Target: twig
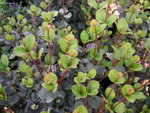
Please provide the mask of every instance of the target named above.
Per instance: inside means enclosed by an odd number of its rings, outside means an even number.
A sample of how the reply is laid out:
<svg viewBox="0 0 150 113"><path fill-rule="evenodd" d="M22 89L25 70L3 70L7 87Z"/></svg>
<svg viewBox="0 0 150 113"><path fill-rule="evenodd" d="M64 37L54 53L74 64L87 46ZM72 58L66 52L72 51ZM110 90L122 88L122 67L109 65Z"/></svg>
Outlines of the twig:
<svg viewBox="0 0 150 113"><path fill-rule="evenodd" d="M60 83L62 81L69 71L69 69L66 69L63 73L61 77L57 82Z"/></svg>

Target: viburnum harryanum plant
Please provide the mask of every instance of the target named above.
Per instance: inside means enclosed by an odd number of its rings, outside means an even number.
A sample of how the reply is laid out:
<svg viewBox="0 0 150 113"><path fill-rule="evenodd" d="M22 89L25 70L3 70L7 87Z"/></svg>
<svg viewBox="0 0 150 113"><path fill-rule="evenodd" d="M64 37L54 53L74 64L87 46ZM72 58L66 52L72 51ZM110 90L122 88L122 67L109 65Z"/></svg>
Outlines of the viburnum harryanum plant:
<svg viewBox="0 0 150 113"><path fill-rule="evenodd" d="M81 113L105 113L109 111L111 113L122 113L127 112L131 104L125 104L128 103L133 103L137 102L141 103L146 101L149 95L147 86L150 82L148 78L150 65L149 57L150 51L150 40L148 32L148 27L149 19L147 10L149 9L149 1L145 0L137 1L131 1L121 0L117 1L113 0L107 0L103 1L99 0L83 0L79 2L84 15L83 20L86 25L82 31L77 29L75 30L67 23L69 6L67 6L77 2L76 0L66 1L62 0L62 8L58 11L53 9L53 3L58 1L48 0L42 0L39 6L31 5L26 12L19 14L15 17L8 17L8 23L2 27L0 27L0 37L4 39L5 46L11 45L11 52L6 54L1 54L0 67L1 80L0 89L0 105L11 107L14 111L25 112L35 112L36 110L41 113L46 113L55 112L62 113L66 112ZM16 104L21 106L19 108L15 108ZM72 15L70 19L76 17L76 15ZM115 7L116 11L112 9ZM58 21L62 19L62 22ZM67 4L65 8L65 3ZM143 75L145 75L143 80Z"/></svg>

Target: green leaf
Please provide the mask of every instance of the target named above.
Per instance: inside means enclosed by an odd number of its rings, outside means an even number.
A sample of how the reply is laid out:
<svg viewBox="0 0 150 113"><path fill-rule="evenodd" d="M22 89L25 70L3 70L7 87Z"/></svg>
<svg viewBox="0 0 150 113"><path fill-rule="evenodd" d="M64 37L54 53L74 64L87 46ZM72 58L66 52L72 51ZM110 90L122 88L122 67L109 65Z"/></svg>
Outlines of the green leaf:
<svg viewBox="0 0 150 113"><path fill-rule="evenodd" d="M71 62L69 66L69 68L73 68L77 66L79 62L79 59L77 58L72 58Z"/></svg>
<svg viewBox="0 0 150 113"><path fill-rule="evenodd" d="M22 78L22 84L26 84L27 82L28 81L24 78Z"/></svg>
<svg viewBox="0 0 150 113"><path fill-rule="evenodd" d="M127 50L127 55L131 56L132 55L135 53L135 49L131 48Z"/></svg>
<svg viewBox="0 0 150 113"><path fill-rule="evenodd" d="M144 89L144 87L141 87L142 85L140 83L136 83L134 84L134 89L138 89L138 90L135 91L142 91ZM141 87L141 88L140 88ZM139 89L138 88L139 88Z"/></svg>
<svg viewBox="0 0 150 113"><path fill-rule="evenodd" d="M75 113L88 113L88 111L85 106L81 105L80 105L72 112Z"/></svg>
<svg viewBox="0 0 150 113"><path fill-rule="evenodd" d="M95 77L97 73L95 69L91 69L91 71L90 69L87 75L88 79L91 79Z"/></svg>
<svg viewBox="0 0 150 113"><path fill-rule="evenodd" d="M118 16L116 15L112 15L108 18L107 23L107 25L110 27L116 20Z"/></svg>
<svg viewBox="0 0 150 113"><path fill-rule="evenodd" d="M110 104L105 104L106 109L108 109L110 113L114 113L112 109Z"/></svg>
<svg viewBox="0 0 150 113"><path fill-rule="evenodd" d="M46 3L50 4L52 1L53 0L45 0Z"/></svg>
<svg viewBox="0 0 150 113"><path fill-rule="evenodd" d="M96 27L96 33L102 33L106 27L108 25L106 24L102 24Z"/></svg>
<svg viewBox="0 0 150 113"><path fill-rule="evenodd" d="M53 11L52 13L53 17L56 17L58 15L58 11Z"/></svg>
<svg viewBox="0 0 150 113"><path fill-rule="evenodd" d="M131 96L125 96L128 101L132 103L134 103L136 99L133 95L129 95Z"/></svg>
<svg viewBox="0 0 150 113"><path fill-rule="evenodd" d="M140 99L138 100L142 99L146 99L146 96L141 92L135 92L133 95L135 99Z"/></svg>
<svg viewBox="0 0 150 113"><path fill-rule="evenodd" d="M134 93L134 87L133 89L132 85L127 84L125 85L124 85L122 89L122 93L124 96L131 95Z"/></svg>
<svg viewBox="0 0 150 113"><path fill-rule="evenodd" d="M132 48L132 47L131 43L127 42L123 44L122 47L128 49Z"/></svg>
<svg viewBox="0 0 150 113"><path fill-rule="evenodd" d="M94 95L98 94L98 90L100 86L99 82L94 80L91 80L90 83L90 88L89 90L87 85L88 96L89 95Z"/></svg>
<svg viewBox="0 0 150 113"><path fill-rule="evenodd" d="M73 95L74 93L76 95L76 99L84 98L88 96L87 95L86 87L82 85L81 87L80 84L76 84L78 85L73 85L72 88ZM80 88L81 88L81 89L80 90Z"/></svg>
<svg viewBox="0 0 150 113"><path fill-rule="evenodd" d="M36 60L38 57L37 58L37 53L36 52L32 50L30 53L30 54L32 57L32 58Z"/></svg>
<svg viewBox="0 0 150 113"><path fill-rule="evenodd" d="M125 34L129 28L127 21L126 22L125 18L120 18L122 19L119 19L117 24L117 28L120 33Z"/></svg>
<svg viewBox="0 0 150 113"><path fill-rule="evenodd" d="M103 57L103 54L97 52L96 50L96 53L94 49L91 49L90 52L90 56L96 60L99 61L101 61Z"/></svg>
<svg viewBox="0 0 150 113"><path fill-rule="evenodd" d="M134 55L132 58L134 62L139 62L140 58L138 55Z"/></svg>
<svg viewBox="0 0 150 113"><path fill-rule="evenodd" d="M28 78L27 85L27 87L31 88L33 85L33 79L32 78Z"/></svg>
<svg viewBox="0 0 150 113"><path fill-rule="evenodd" d="M25 38L25 45L28 51L29 52L33 49L35 41L35 36L31 34L29 35Z"/></svg>
<svg viewBox="0 0 150 113"><path fill-rule="evenodd" d="M19 65L19 70L26 73L31 71L31 67L28 65L26 65L26 63L22 61L21 61Z"/></svg>
<svg viewBox="0 0 150 113"><path fill-rule="evenodd" d="M116 0L107 0L108 4L113 4L115 1Z"/></svg>
<svg viewBox="0 0 150 113"><path fill-rule="evenodd" d="M110 71L109 71L108 75L109 79L113 82L116 82L117 77L116 76L117 72L118 74L117 70L112 70Z"/></svg>
<svg viewBox="0 0 150 113"><path fill-rule="evenodd" d="M117 104L118 104L116 107L114 107L113 112L114 111L117 113L124 113L125 111L125 104L123 102L119 103L119 105L118 102L117 102L113 104L115 105L114 106Z"/></svg>
<svg viewBox="0 0 150 113"><path fill-rule="evenodd" d="M4 67L8 67L9 63L8 57L6 55L2 55L1 58L1 63Z"/></svg>
<svg viewBox="0 0 150 113"><path fill-rule="evenodd" d="M64 39L60 38L58 41L59 44L62 51L65 52L67 51L68 47L69 46L67 41Z"/></svg>
<svg viewBox="0 0 150 113"><path fill-rule="evenodd" d="M5 36L7 41L8 40L14 40L15 38L15 36L13 35L7 34Z"/></svg>
<svg viewBox="0 0 150 113"><path fill-rule="evenodd" d="M55 84L57 83L57 78L56 74L55 74L51 72L52 73L47 74L51 77L52 77L52 82L50 83Z"/></svg>
<svg viewBox="0 0 150 113"><path fill-rule="evenodd" d="M50 30L46 30L44 31L44 35L43 39L49 42L53 41L55 37L55 33L54 29L50 28L48 29Z"/></svg>
<svg viewBox="0 0 150 113"><path fill-rule="evenodd" d="M44 82L43 84L42 82L42 87L44 87L47 91L51 91L54 87L54 86L47 84Z"/></svg>
<svg viewBox="0 0 150 113"><path fill-rule="evenodd" d="M50 65L50 55L48 53L45 57L45 59L44 59L46 64L49 65ZM51 54L52 64L54 64L54 58Z"/></svg>
<svg viewBox="0 0 150 113"><path fill-rule="evenodd" d="M52 12L42 12L41 14L45 22L51 23L53 20L53 16Z"/></svg>
<svg viewBox="0 0 150 113"><path fill-rule="evenodd" d="M83 43L87 43L89 40L89 36L86 30L83 30L80 35L81 40Z"/></svg>
<svg viewBox="0 0 150 113"><path fill-rule="evenodd" d="M130 69L130 71L141 71L143 69L142 65L138 63L134 63Z"/></svg>
<svg viewBox="0 0 150 113"><path fill-rule="evenodd" d="M64 69L68 69L69 67L70 59L68 55L61 55L60 59L60 63Z"/></svg>
<svg viewBox="0 0 150 113"><path fill-rule="evenodd" d="M105 91L105 97L107 97L107 99L111 100L115 98L115 91L113 89L109 88L108 87ZM108 95L109 95L109 96L108 97Z"/></svg>
<svg viewBox="0 0 150 113"><path fill-rule="evenodd" d="M41 13L41 8L37 8L36 11L36 16L39 16Z"/></svg>
<svg viewBox="0 0 150 113"><path fill-rule="evenodd" d="M40 5L41 8L45 10L46 10L47 6L47 5L45 2L41 2Z"/></svg>
<svg viewBox="0 0 150 113"><path fill-rule="evenodd" d="M99 9L98 11L97 9L96 15L96 19L101 23L105 23L106 15L106 13L104 9Z"/></svg>
<svg viewBox="0 0 150 113"><path fill-rule="evenodd" d="M99 4L99 9L103 9L107 7L108 3L109 2L104 1L100 3Z"/></svg>
<svg viewBox="0 0 150 113"><path fill-rule="evenodd" d="M82 83L86 81L86 76L87 74L82 72L78 72L78 76L74 78L74 81L77 83Z"/></svg>
<svg viewBox="0 0 150 113"><path fill-rule="evenodd" d="M14 53L15 55L20 56L26 55L27 53L26 49L22 46L17 46L16 48L15 46Z"/></svg>
<svg viewBox="0 0 150 113"><path fill-rule="evenodd" d="M129 67L130 67L133 62L131 59L132 58L129 58L124 60L126 66Z"/></svg>
<svg viewBox="0 0 150 113"><path fill-rule="evenodd" d="M70 57L77 57L78 53L76 49L71 49L67 52Z"/></svg>
<svg viewBox="0 0 150 113"><path fill-rule="evenodd" d="M97 4L96 0L89 0L87 1L89 6L94 7L96 10L98 7L98 2Z"/></svg>
<svg viewBox="0 0 150 113"><path fill-rule="evenodd" d="M125 78L121 77L120 79L119 77L116 83L116 84L120 85L118 84L123 84L125 82Z"/></svg>
<svg viewBox="0 0 150 113"><path fill-rule="evenodd" d="M45 48L41 48L38 53L38 59L40 59L43 53L44 49Z"/></svg>

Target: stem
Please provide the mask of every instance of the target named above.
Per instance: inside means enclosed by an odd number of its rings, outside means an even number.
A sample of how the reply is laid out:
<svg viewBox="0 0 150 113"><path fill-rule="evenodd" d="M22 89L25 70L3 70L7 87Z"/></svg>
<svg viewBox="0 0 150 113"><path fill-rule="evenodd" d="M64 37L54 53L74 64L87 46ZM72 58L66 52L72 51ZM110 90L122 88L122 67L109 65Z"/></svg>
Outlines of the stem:
<svg viewBox="0 0 150 113"><path fill-rule="evenodd" d="M129 77L133 79L127 83L129 84L135 79L133 77L135 72L132 72L131 76Z"/></svg>
<svg viewBox="0 0 150 113"><path fill-rule="evenodd" d="M82 53L86 52L88 48L90 48L92 44L91 42L90 45L84 49L83 48Z"/></svg>
<svg viewBox="0 0 150 113"><path fill-rule="evenodd" d="M1 74L6 75L8 75L4 72L2 72L0 71Z"/></svg>
<svg viewBox="0 0 150 113"><path fill-rule="evenodd" d="M135 91L136 91L141 88L148 84L149 82L150 84L150 80L141 86L135 89Z"/></svg>
<svg viewBox="0 0 150 113"><path fill-rule="evenodd" d="M126 100L125 96L124 98L119 101L116 105L112 106L112 110L113 109L122 102Z"/></svg>
<svg viewBox="0 0 150 113"><path fill-rule="evenodd" d="M88 92L90 92L90 78L88 81Z"/></svg>
<svg viewBox="0 0 150 113"><path fill-rule="evenodd" d="M99 51L102 44L102 40L104 37L104 31L103 29L102 36L100 38L100 43L98 45L98 51Z"/></svg>
<svg viewBox="0 0 150 113"><path fill-rule="evenodd" d="M117 43L118 40L121 36L120 32L117 36L115 41L114 44Z"/></svg>
<svg viewBox="0 0 150 113"><path fill-rule="evenodd" d="M106 97L107 98L108 98L115 86L115 82L112 86L110 91Z"/></svg>
<svg viewBox="0 0 150 113"><path fill-rule="evenodd" d="M50 72L52 72L52 60L51 51L50 46L51 48L50 42L48 42L48 52L50 59ZM49 36L49 35L48 34L48 36Z"/></svg>
<svg viewBox="0 0 150 113"><path fill-rule="evenodd" d="M113 109L117 106L122 102L126 100L125 96L124 98L119 101L116 105L112 106L112 110ZM148 84L149 82L150 84L150 80L141 86L135 89L135 91L136 91L141 88ZM108 109L106 112L109 111Z"/></svg>
<svg viewBox="0 0 150 113"><path fill-rule="evenodd" d="M36 26L36 16L33 16L34 23L33 28L34 26L34 34L37 40L37 36L36 33L37 35Z"/></svg>
<svg viewBox="0 0 150 113"><path fill-rule="evenodd" d="M112 106L112 110L113 109L118 105L125 100L127 99L125 97L118 102L120 103L115 104L117 105ZM141 88L148 84L149 82L150 84L150 80L141 86L135 89L135 91L136 91Z"/></svg>
<svg viewBox="0 0 150 113"><path fill-rule="evenodd" d="M28 54L29 56L36 67L41 75L42 75L42 73L39 68L37 64L29 52Z"/></svg>
<svg viewBox="0 0 150 113"><path fill-rule="evenodd" d="M109 9L109 4L108 4L106 12L106 14L105 23L107 21Z"/></svg>
<svg viewBox="0 0 150 113"><path fill-rule="evenodd" d="M62 81L69 71L69 69L66 69L63 73L61 77L57 82L60 83Z"/></svg>
<svg viewBox="0 0 150 113"><path fill-rule="evenodd" d="M46 68L42 62L41 59L38 59L38 60L40 63L44 71L48 73L47 69Z"/></svg>
<svg viewBox="0 0 150 113"><path fill-rule="evenodd" d="M52 10L51 9L51 4L49 4L48 7L48 11Z"/></svg>
<svg viewBox="0 0 150 113"><path fill-rule="evenodd" d="M129 21L130 21L134 13L135 12L132 12L128 20Z"/></svg>
<svg viewBox="0 0 150 113"><path fill-rule="evenodd" d="M99 81L100 82L108 76L108 72L106 75L102 77Z"/></svg>
<svg viewBox="0 0 150 113"><path fill-rule="evenodd" d="M147 50L144 54L143 58L139 61L140 64L145 60L149 53L148 52Z"/></svg>
<svg viewBox="0 0 150 113"><path fill-rule="evenodd" d="M97 41L95 39L95 43L94 52L94 57L97 51L97 43L96 45Z"/></svg>
<svg viewBox="0 0 150 113"><path fill-rule="evenodd" d="M69 0L67 0L66 5L67 10L69 5Z"/></svg>
<svg viewBox="0 0 150 113"><path fill-rule="evenodd" d="M64 27L64 22L65 10L64 4L64 0L62 0L63 12L63 25Z"/></svg>
<svg viewBox="0 0 150 113"><path fill-rule="evenodd" d="M59 68L60 70L61 65L62 64L60 64L53 73L55 73Z"/></svg>

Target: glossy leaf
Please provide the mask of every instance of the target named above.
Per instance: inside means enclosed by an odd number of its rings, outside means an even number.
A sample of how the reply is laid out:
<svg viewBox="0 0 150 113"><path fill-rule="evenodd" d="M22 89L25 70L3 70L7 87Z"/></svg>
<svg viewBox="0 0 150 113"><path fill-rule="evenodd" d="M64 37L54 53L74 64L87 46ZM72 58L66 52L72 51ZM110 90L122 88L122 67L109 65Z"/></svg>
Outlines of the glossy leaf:
<svg viewBox="0 0 150 113"><path fill-rule="evenodd" d="M27 53L26 49L22 46L18 46L16 47L15 47L14 51L15 55L20 56L26 55Z"/></svg>

